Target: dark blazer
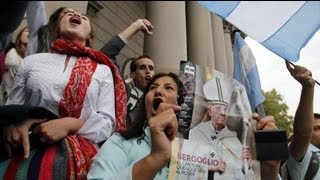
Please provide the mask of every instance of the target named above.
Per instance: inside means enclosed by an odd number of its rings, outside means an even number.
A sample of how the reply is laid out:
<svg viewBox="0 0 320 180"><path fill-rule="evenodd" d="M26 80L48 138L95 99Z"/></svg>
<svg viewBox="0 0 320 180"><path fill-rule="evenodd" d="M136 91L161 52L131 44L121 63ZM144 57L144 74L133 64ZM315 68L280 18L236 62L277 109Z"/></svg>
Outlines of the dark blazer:
<svg viewBox="0 0 320 180"><path fill-rule="evenodd" d="M119 64L117 62L116 56L119 55L120 52L124 47L126 45L121 39L118 35L114 36L99 50L102 52L102 53L109 57L112 61L117 67L119 71L120 73L121 71Z"/></svg>

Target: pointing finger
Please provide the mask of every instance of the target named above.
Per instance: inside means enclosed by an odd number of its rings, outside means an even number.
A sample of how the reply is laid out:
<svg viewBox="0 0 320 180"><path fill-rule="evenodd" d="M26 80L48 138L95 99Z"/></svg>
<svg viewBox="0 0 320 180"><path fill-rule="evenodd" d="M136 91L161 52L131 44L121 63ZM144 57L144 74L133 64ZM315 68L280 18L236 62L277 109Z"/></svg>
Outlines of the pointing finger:
<svg viewBox="0 0 320 180"><path fill-rule="evenodd" d="M29 136L25 136L27 137L22 137L22 143L24 151L24 158L27 159L28 158L30 153L30 149Z"/></svg>

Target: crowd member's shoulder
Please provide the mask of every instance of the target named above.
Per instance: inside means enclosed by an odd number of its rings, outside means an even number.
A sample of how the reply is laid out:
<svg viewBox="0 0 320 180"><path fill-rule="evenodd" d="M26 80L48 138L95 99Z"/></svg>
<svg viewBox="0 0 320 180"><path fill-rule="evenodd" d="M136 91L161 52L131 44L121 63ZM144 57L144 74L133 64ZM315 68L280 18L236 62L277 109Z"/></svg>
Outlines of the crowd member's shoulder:
<svg viewBox="0 0 320 180"><path fill-rule="evenodd" d="M51 62L52 61L56 61L65 55L58 54L54 53L38 53L30 55L29 55L25 57L22 61L22 64L28 65L43 64L47 64Z"/></svg>
<svg viewBox="0 0 320 180"><path fill-rule="evenodd" d="M15 45L12 41L5 49L5 54L6 54L11 50L15 48Z"/></svg>
<svg viewBox="0 0 320 180"><path fill-rule="evenodd" d="M34 54L28 55L24 58L25 60L34 59L44 58L48 58L52 56L52 57L57 56L61 56L61 54L51 53L36 53Z"/></svg>
<svg viewBox="0 0 320 180"><path fill-rule="evenodd" d="M111 81L109 80L113 80L115 79L109 77L113 77L112 72L109 66L104 64L98 64L97 68L96 66L95 74L94 76L98 79L99 79L103 82L108 83Z"/></svg>
<svg viewBox="0 0 320 180"><path fill-rule="evenodd" d="M18 53L16 49L14 48L12 48L7 51L9 52L6 52L6 58L14 56L18 56L21 57Z"/></svg>
<svg viewBox="0 0 320 180"><path fill-rule="evenodd" d="M107 149L111 146L115 144L119 147L126 150L130 151L133 146L138 143L138 138L133 138L129 140L126 140L120 133L116 132L115 132L105 141L101 147L102 148L107 148Z"/></svg>

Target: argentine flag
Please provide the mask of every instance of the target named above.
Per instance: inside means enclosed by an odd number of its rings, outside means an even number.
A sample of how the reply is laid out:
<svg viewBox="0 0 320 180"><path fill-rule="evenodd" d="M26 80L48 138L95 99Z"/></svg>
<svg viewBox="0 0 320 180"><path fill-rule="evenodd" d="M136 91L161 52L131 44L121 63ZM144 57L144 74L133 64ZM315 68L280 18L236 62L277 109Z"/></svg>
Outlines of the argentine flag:
<svg viewBox="0 0 320 180"><path fill-rule="evenodd" d="M198 3L232 24L252 38L254 39L273 52L283 58L294 62L299 60L300 52L301 50L308 42L318 30L320 27L320 1L198 1Z"/></svg>
<svg viewBox="0 0 320 180"><path fill-rule="evenodd" d="M241 37L239 32L235 33L233 53L234 53L234 67L233 78L240 82L245 87L250 104L251 108L251 111L254 112L256 107L260 104L264 102L265 98L262 93L260 79L257 67L255 58L251 50L242 37Z"/></svg>

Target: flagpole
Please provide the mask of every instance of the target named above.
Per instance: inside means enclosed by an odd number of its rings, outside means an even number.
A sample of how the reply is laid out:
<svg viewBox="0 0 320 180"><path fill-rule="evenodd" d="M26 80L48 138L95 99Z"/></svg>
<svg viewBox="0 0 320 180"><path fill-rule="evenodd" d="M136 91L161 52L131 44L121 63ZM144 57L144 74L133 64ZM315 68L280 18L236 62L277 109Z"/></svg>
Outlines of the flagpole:
<svg viewBox="0 0 320 180"><path fill-rule="evenodd" d="M266 114L262 103L260 104L256 107L256 111L259 115L260 118L262 118L266 116Z"/></svg>
<svg viewBox="0 0 320 180"><path fill-rule="evenodd" d="M249 121L247 118L245 121L244 119L244 125L245 123L244 129L245 127L244 131L243 146L244 147L248 146L247 145L247 144L246 140L249 124L250 126ZM244 169L246 177L247 177L249 169L248 159L244 159Z"/></svg>

